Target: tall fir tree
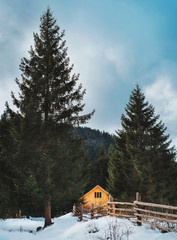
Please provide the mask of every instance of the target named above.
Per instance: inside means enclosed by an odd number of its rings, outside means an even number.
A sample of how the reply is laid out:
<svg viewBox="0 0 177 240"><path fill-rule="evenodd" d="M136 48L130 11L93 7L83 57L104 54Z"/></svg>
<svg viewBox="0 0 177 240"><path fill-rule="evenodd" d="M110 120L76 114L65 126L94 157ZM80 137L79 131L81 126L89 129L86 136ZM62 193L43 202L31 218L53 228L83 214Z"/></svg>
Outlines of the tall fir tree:
<svg viewBox="0 0 177 240"><path fill-rule="evenodd" d="M122 126L122 130L116 131L116 136L114 137L115 143L115 147L109 156L110 157L108 170L109 174L108 181L108 187L113 195L119 199L125 199L133 200L135 192L138 191L142 194L144 200L149 200L153 201L166 202L169 200L166 191L165 186L168 182L172 171L175 165L175 151L174 147L170 147L169 135L166 134L166 128L163 123L159 120L159 116L155 116L154 109L145 99L145 96L137 84L136 88L132 91L129 102L125 109L126 115L123 114L121 120Z"/></svg>
<svg viewBox="0 0 177 240"><path fill-rule="evenodd" d="M69 130L74 126L86 123L94 113L94 111L88 114L80 115L84 108L82 101L86 90L82 90L82 85L77 83L80 75L72 74L73 65L70 66L70 62L65 45L64 36L64 31L60 31L60 29L52 15L50 8L48 8L41 18L40 33L34 33L34 46L29 50L30 58L22 58L20 66L22 80L16 79L20 91L18 99L12 92L13 103L18 108L18 112L14 113L7 104L8 111L12 115L20 115L20 127L14 138L18 147L15 155L19 157L17 160L22 177L21 182L28 176L25 184L25 189L34 188L34 197L38 197L39 201L44 198L45 226L51 225L51 208L52 196L58 185L58 196L63 194L63 191L69 189L72 185L76 184L75 189L81 184L81 170L83 163L83 152L80 147L81 145L80 140L74 138ZM14 129L17 128L17 124L13 124ZM66 180L62 183L62 176ZM31 193L28 190L27 196ZM75 144L75 150L72 148ZM78 168L78 173L75 169Z"/></svg>
<svg viewBox="0 0 177 240"><path fill-rule="evenodd" d="M104 144L101 144L99 148L98 157L94 163L91 164L93 164L92 175L92 187L96 186L94 185L99 185L104 188L106 188L106 180L108 176L107 170L108 166L108 158L106 149Z"/></svg>
<svg viewBox="0 0 177 240"><path fill-rule="evenodd" d="M8 114L4 112L5 113L1 116L0 123L0 217L2 218L6 216L4 215L13 215L13 211L16 207L16 203L14 199L12 196L14 192L14 183L13 185L14 170L14 168L12 172L11 163L9 160L12 156L11 151L14 147L13 140L11 137L9 130L10 130L10 119L8 119Z"/></svg>
<svg viewBox="0 0 177 240"><path fill-rule="evenodd" d="M102 144L99 149L99 153L98 158L96 163L98 171L98 184L104 188L106 188L106 180L108 176L108 170L107 172L108 166L108 156L105 146Z"/></svg>

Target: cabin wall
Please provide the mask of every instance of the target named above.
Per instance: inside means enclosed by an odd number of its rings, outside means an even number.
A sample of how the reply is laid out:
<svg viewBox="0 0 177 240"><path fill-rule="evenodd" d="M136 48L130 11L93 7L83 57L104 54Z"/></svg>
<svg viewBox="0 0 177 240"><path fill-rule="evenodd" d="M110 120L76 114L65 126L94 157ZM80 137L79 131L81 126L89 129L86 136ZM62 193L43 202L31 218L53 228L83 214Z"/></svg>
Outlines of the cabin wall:
<svg viewBox="0 0 177 240"><path fill-rule="evenodd" d="M98 187L96 188L91 191L83 198L85 203L84 206L85 207L90 208L92 207L92 203L94 207L95 207L105 204L109 201L109 194L108 194L100 188ZM101 192L101 198L95 198L95 192Z"/></svg>

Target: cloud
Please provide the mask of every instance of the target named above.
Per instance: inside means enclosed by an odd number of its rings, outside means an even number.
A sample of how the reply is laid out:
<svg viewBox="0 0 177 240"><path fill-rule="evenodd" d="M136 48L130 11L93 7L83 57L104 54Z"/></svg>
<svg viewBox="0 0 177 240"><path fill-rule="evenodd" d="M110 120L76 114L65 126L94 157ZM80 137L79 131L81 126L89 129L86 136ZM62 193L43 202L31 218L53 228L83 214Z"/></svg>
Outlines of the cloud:
<svg viewBox="0 0 177 240"><path fill-rule="evenodd" d="M156 108L156 112L158 112L163 118L165 122L169 123L177 120L177 91L174 87L170 78L171 77L165 76L161 76L153 83L145 88L145 94L147 97L153 104Z"/></svg>
<svg viewBox="0 0 177 240"><path fill-rule="evenodd" d="M171 134L170 135L170 139L172 139L172 145L173 145L177 146L177 131L176 127L177 111L177 91L173 83L172 78L167 75L162 75L164 76L159 76L152 84L145 87L144 88L145 95L150 103L155 107L155 110L156 114L160 114L160 120L162 120L167 128L167 133Z"/></svg>
<svg viewBox="0 0 177 240"><path fill-rule="evenodd" d="M114 64L115 64L116 69L117 73L121 78L121 79L125 79L127 78L134 63L134 60L132 52L127 48L129 47L122 44L119 45L117 45L110 48L105 49L105 54L106 58Z"/></svg>
<svg viewBox="0 0 177 240"><path fill-rule="evenodd" d="M92 109L96 109L96 112L92 119L89 122L88 126L102 130L108 131L113 134L117 128L118 129L120 125L120 113L119 115L120 108L123 104L121 99L119 99L121 90L120 85L120 81L121 77L125 77L126 74L129 74L131 67L128 61L125 60L128 58L128 52L123 45L114 45L110 48L105 41L100 42L98 38L93 38L86 34L83 35L77 32L69 31L66 35L66 41L68 48L68 56L70 57L71 63L74 62L74 72L80 72L80 82L82 82L85 89L86 87L86 94L83 100L86 102L85 113L89 113Z"/></svg>

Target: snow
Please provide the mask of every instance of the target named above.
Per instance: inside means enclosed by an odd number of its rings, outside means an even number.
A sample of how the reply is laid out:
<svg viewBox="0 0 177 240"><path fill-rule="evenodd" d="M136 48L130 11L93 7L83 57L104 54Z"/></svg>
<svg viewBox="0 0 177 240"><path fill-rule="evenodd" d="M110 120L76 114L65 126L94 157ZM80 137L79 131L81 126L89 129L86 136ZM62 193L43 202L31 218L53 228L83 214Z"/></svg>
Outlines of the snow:
<svg viewBox="0 0 177 240"><path fill-rule="evenodd" d="M103 239L109 226L115 223L117 227L117 231L121 233L126 230L132 232L129 237L129 240L177 240L177 234L172 232L163 234L158 230L153 230L148 227L144 225L139 227L132 223L128 220L109 217L103 217L98 219L92 220L85 222L79 222L77 217L73 217L71 213L65 215L58 218L53 219L54 224L36 233L36 228L44 225L44 219L40 218L32 218L28 219L26 218L18 219L14 219L0 220L0 240L63 240L96 240L99 236ZM124 238L121 240L125 240L128 238ZM32 230L32 233L28 232Z"/></svg>

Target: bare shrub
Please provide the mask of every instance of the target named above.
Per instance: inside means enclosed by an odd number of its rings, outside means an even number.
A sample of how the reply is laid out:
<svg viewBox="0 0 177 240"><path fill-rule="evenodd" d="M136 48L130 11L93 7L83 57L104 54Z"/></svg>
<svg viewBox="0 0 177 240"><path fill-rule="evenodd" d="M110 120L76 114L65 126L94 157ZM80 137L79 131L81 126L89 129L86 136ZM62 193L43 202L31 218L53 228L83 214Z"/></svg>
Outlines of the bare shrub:
<svg viewBox="0 0 177 240"><path fill-rule="evenodd" d="M132 230L131 227L127 226L128 225L121 223L122 224L118 224L117 219L113 218L109 218L108 221L108 226L106 230L104 232L102 236L97 236L96 239L103 240L129 240L129 236L132 234Z"/></svg>
<svg viewBox="0 0 177 240"><path fill-rule="evenodd" d="M95 221L91 221L91 222L88 226L87 224L87 228L86 228L88 233L95 233L99 231L97 223Z"/></svg>

